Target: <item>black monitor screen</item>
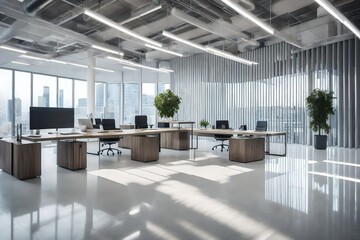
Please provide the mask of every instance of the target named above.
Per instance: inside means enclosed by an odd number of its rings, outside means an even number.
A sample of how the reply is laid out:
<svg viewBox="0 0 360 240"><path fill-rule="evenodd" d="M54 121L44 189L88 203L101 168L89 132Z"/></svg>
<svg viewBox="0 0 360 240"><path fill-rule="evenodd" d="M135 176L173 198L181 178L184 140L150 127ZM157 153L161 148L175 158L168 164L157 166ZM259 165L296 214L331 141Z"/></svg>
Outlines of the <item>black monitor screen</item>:
<svg viewBox="0 0 360 240"><path fill-rule="evenodd" d="M40 107L30 107L30 130L36 129L40 129L69 128L74 128L74 108L62 108Z"/></svg>

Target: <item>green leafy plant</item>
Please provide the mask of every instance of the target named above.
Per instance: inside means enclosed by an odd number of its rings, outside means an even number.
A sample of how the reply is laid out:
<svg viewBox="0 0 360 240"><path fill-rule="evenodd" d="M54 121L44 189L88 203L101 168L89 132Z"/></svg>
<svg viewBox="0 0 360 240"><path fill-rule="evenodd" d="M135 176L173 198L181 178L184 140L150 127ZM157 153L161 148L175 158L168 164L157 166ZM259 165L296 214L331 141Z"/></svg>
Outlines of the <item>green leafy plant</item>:
<svg viewBox="0 0 360 240"><path fill-rule="evenodd" d="M311 93L306 99L308 114L311 119L310 122L310 127L314 132L318 132L318 135L321 135L321 130L328 134L330 130L330 126L327 122L330 114L334 114L333 99L333 92L329 92L318 89L314 89Z"/></svg>
<svg viewBox="0 0 360 240"><path fill-rule="evenodd" d="M154 100L154 104L156 108L158 111L159 116L162 118L171 118L178 112L180 103L181 103L181 97L180 97L176 95L169 89L164 92L157 95Z"/></svg>
<svg viewBox="0 0 360 240"><path fill-rule="evenodd" d="M201 127L202 127L206 128L209 124L209 122L207 120L203 119L199 122L199 123Z"/></svg>

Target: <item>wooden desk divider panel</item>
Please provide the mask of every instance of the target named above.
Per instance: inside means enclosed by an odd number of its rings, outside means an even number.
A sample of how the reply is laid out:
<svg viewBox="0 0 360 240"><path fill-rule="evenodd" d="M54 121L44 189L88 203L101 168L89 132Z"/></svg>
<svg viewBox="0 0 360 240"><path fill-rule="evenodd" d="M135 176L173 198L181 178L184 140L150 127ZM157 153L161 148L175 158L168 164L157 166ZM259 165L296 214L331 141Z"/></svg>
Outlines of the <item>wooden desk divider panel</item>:
<svg viewBox="0 0 360 240"><path fill-rule="evenodd" d="M13 174L12 157L12 142L10 142L4 139L1 139L0 142L0 169L1 169L5 172L12 175Z"/></svg>
<svg viewBox="0 0 360 240"><path fill-rule="evenodd" d="M22 140L22 144L15 141L11 144L13 144L13 176L21 180L36 177L41 175L41 144L39 143L27 141Z"/></svg>
<svg viewBox="0 0 360 240"><path fill-rule="evenodd" d="M265 158L265 139L260 137L239 137L237 138L231 138L229 141L229 160L234 161L245 162L243 163L255 161L262 160Z"/></svg>
<svg viewBox="0 0 360 240"><path fill-rule="evenodd" d="M57 162L58 166L62 167L67 169L74 170L86 169L87 165L87 144L86 142L78 141L74 141L70 140L72 141L58 141L57 146Z"/></svg>
<svg viewBox="0 0 360 240"><path fill-rule="evenodd" d="M141 135L134 135L136 136L132 136L131 141L131 159L133 160L146 162L151 161L155 161L159 159L159 140L158 136L152 135L147 136Z"/></svg>

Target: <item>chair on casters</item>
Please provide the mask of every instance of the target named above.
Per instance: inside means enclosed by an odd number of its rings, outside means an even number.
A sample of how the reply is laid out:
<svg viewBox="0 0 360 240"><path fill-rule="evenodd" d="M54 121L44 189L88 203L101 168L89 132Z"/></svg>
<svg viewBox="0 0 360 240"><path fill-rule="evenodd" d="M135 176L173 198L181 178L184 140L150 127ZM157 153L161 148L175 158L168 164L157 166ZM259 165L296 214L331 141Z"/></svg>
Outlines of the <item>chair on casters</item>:
<svg viewBox="0 0 360 240"><path fill-rule="evenodd" d="M95 125L93 125L93 128L96 129L100 129L101 121L101 119L99 118L95 118Z"/></svg>
<svg viewBox="0 0 360 240"><path fill-rule="evenodd" d="M101 149L99 152L99 154L101 154L105 151L107 151L107 155L109 155L110 151L115 156L114 151L117 151L117 154L121 154L122 152L118 149L112 147L111 145L118 143L120 139L120 137L113 137L109 138L100 138L100 142L102 142L102 146L103 148L106 144L109 147ZM115 119L102 119L101 125L102 124L104 130L114 130L119 129L115 127Z"/></svg>
<svg viewBox="0 0 360 240"><path fill-rule="evenodd" d="M219 134L215 134L214 137L217 141L221 141L221 144L220 144L213 146L212 150L216 149L217 147L221 147L221 151L222 153L224 148L225 149L226 145L228 148L228 144L224 144L224 141L228 140L233 136L231 135ZM216 129L229 129L229 125L228 120L217 120L216 123ZM228 149L227 150L228 152Z"/></svg>

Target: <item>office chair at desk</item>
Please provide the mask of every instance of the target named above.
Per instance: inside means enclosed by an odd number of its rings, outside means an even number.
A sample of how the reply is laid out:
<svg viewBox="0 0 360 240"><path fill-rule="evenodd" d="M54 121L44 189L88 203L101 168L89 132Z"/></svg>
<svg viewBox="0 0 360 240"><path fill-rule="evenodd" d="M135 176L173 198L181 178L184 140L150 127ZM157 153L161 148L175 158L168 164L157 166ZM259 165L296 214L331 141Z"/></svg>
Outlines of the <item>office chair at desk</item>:
<svg viewBox="0 0 360 240"><path fill-rule="evenodd" d="M135 118L135 129L137 129L148 128L147 117L146 115L136 115Z"/></svg>
<svg viewBox="0 0 360 240"><path fill-rule="evenodd" d="M257 121L255 129L255 131L267 131L267 121Z"/></svg>
<svg viewBox="0 0 360 240"><path fill-rule="evenodd" d="M105 151L107 151L107 155L109 155L110 151L114 156L114 151L117 151L117 154L121 154L122 152L118 149L112 147L111 145L118 143L120 139L120 137L112 137L110 138L100 138L100 142L102 142L102 147L106 145L108 145L108 147L100 150L99 153L100 154L101 154ZM119 128L116 128L115 123L115 119L102 119L101 123L103 127L103 130L116 130Z"/></svg>
<svg viewBox="0 0 360 240"><path fill-rule="evenodd" d="M232 136L233 135L219 134L215 134L214 137L217 141L221 141L221 144L220 144L213 146L212 150L216 149L217 147L221 147L221 151L222 153L224 148L225 149L226 145L228 148L228 144L224 144L224 141L229 140ZM216 129L229 129L229 125L228 120L217 120L216 123ZM228 149L227 150L228 152Z"/></svg>

